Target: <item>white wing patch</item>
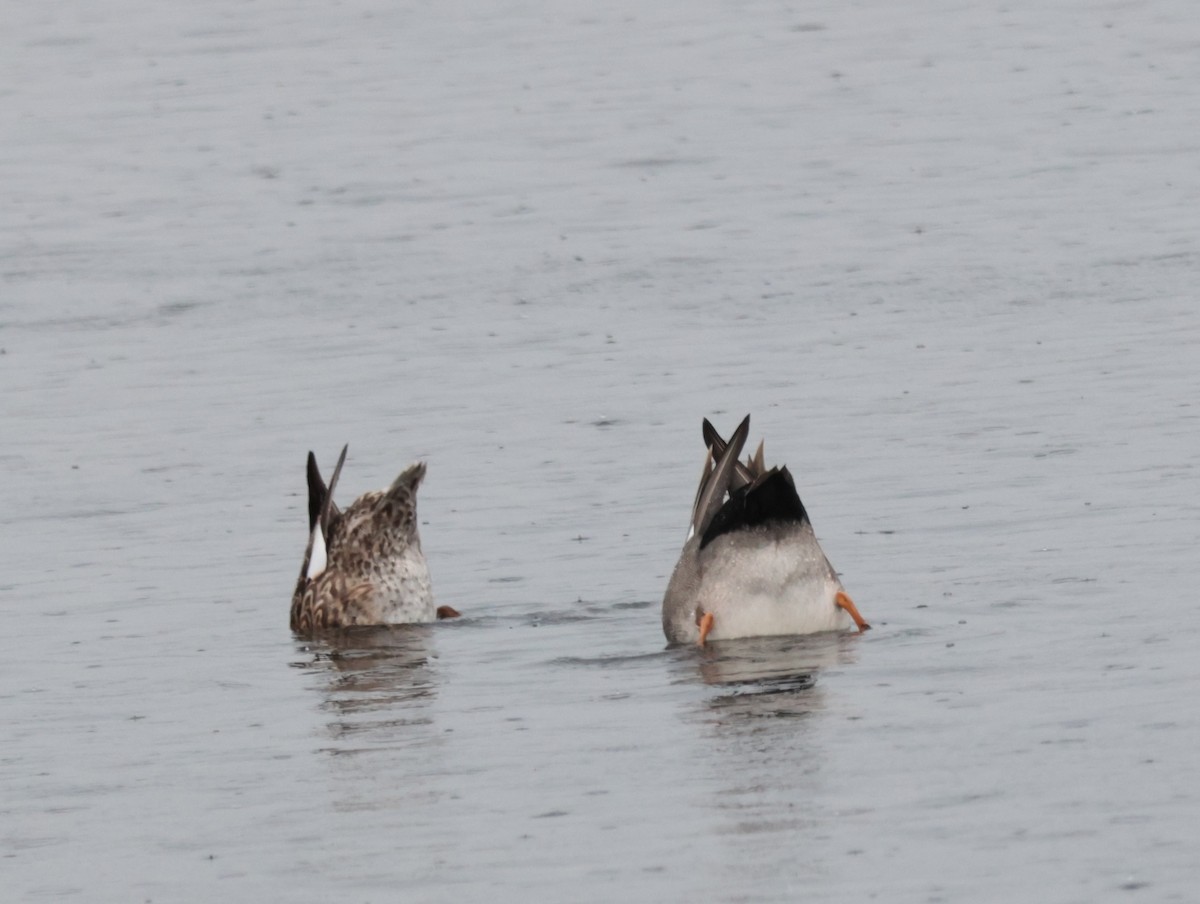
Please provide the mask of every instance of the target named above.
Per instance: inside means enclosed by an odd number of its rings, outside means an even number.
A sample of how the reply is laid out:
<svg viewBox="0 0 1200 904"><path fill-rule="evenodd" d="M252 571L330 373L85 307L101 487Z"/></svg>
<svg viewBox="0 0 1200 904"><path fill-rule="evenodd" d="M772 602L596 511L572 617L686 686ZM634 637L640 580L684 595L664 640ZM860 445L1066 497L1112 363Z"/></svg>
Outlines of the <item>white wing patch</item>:
<svg viewBox="0 0 1200 904"><path fill-rule="evenodd" d="M323 572L327 565L327 555L326 544L319 518L313 530L312 543L312 550L306 575L307 580L313 580Z"/></svg>

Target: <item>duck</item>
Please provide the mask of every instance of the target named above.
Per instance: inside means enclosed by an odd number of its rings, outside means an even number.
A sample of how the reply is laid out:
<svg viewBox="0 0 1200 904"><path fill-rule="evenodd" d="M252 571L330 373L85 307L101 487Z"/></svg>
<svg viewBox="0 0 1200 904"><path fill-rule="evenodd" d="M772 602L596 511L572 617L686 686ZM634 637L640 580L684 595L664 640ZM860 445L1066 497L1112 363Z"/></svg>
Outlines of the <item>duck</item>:
<svg viewBox="0 0 1200 904"><path fill-rule="evenodd" d="M364 493L342 511L334 501L334 494L348 451L348 443L342 450L327 486L322 477L314 453L309 451L307 462L309 537L291 605L290 626L295 633L309 635L325 630L356 626L422 623L460 615L451 606L435 606L429 569L422 550L417 521L417 492L427 470L424 461L415 462L404 469L388 488Z"/></svg>
<svg viewBox="0 0 1200 904"><path fill-rule="evenodd" d="M665 592L662 607L663 631L670 644L692 643L704 646L707 642L744 637L807 634L829 631L867 631L871 626L864 620L821 547L787 466L765 466L763 444L743 462L738 459L749 434L750 418L748 414L726 442L706 417L701 428L707 449L703 470L693 504L688 535Z"/></svg>

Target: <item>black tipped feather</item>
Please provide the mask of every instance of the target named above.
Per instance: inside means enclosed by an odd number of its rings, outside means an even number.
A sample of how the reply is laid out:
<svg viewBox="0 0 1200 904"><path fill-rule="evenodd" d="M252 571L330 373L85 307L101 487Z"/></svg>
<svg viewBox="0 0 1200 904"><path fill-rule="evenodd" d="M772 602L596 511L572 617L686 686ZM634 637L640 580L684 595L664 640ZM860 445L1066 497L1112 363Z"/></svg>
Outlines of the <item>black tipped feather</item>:
<svg viewBox="0 0 1200 904"><path fill-rule="evenodd" d="M310 451L307 464L308 500L309 532L314 528L327 499L329 500L329 515L322 520L322 529L328 534L330 523L340 515L340 508L333 502L331 489L326 486L320 473L314 453Z"/></svg>

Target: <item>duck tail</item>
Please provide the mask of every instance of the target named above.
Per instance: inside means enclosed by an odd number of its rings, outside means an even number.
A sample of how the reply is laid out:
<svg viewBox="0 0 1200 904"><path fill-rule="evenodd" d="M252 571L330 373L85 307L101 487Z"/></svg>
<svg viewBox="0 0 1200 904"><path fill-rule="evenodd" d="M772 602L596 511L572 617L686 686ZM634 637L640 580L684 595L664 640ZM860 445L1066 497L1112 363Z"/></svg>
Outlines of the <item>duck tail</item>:
<svg viewBox="0 0 1200 904"><path fill-rule="evenodd" d="M711 454L715 461L712 470L704 476L694 504L690 536L705 533L714 517L721 508L739 465L738 459L749 432L750 416L746 415L718 455L715 445L710 446ZM704 422L706 439L711 433L719 441L719 436L706 418Z"/></svg>
<svg viewBox="0 0 1200 904"><path fill-rule="evenodd" d="M713 461L719 460L728 445L708 419L704 418L702 429L702 433L705 444L709 448ZM753 470L752 460L748 459L746 465L735 460L733 467L733 472L730 482L730 489L736 489L752 481L756 475ZM760 441L759 453L761 459L762 444ZM748 414L746 420L750 419Z"/></svg>
<svg viewBox="0 0 1200 904"><path fill-rule="evenodd" d="M337 510L333 502L333 496L348 450L348 444L343 447L327 488L323 483L313 453L309 453L308 465L310 534L300 574L299 585L317 576L325 569L327 562L327 541L329 526ZM319 504L314 507L314 495L319 495Z"/></svg>
<svg viewBox="0 0 1200 904"><path fill-rule="evenodd" d="M752 528L769 523L802 523L808 520L808 516L796 490L794 481L787 467L771 467L749 484L731 492L729 500L715 515L702 535L701 548L723 533Z"/></svg>
<svg viewBox="0 0 1200 904"><path fill-rule="evenodd" d="M418 461L413 463L403 470L392 483L387 491L388 497L406 493L414 493L420 485L426 473L426 462Z"/></svg>

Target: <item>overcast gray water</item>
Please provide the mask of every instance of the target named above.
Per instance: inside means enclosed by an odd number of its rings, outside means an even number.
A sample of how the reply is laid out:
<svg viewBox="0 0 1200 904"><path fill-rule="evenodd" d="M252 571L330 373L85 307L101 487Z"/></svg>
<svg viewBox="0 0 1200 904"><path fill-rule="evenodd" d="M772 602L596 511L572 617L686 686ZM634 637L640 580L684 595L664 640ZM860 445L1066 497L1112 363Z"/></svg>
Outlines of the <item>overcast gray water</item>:
<svg viewBox="0 0 1200 904"><path fill-rule="evenodd" d="M13 901L996 902L1193 901L1200 876L1200 616L1195 595L1200 518L1200 46L1192 3L541 3L80 2L5 4L0 40L0 365L4 638L0 663L0 899ZM789 464L827 552L874 631L862 636L743 640L699 650L665 648L658 605L683 538L702 457L701 417L727 433L747 411L770 459ZM313 448L326 468L349 442L340 500L386 485L412 459L429 462L419 510L437 599L464 612L461 621L307 643L287 631L289 597L305 544L304 455Z"/></svg>

